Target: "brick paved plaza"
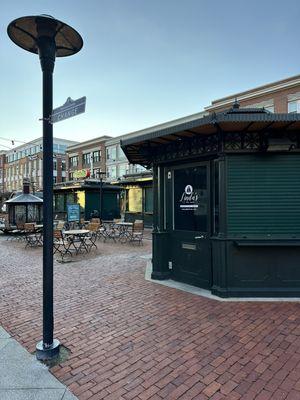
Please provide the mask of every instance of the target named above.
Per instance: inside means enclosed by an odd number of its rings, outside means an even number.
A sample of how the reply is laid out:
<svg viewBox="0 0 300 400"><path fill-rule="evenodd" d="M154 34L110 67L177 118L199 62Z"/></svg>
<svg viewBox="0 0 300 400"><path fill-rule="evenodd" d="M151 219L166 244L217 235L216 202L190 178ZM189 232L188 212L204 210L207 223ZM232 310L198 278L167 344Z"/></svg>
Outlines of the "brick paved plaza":
<svg viewBox="0 0 300 400"><path fill-rule="evenodd" d="M68 361L51 369L52 373L72 391L81 400L115 400L122 399L155 400L228 399L259 400L300 399L300 304L289 302L270 302L254 303L224 302L212 300L150 282L144 279L146 263L144 256L151 253L151 240L145 240L144 246L137 246L98 242L98 250L87 257L74 257L74 262L63 264L55 263L55 335L71 352ZM18 341L32 353L41 337L41 302L42 298L41 249L24 249L24 243L9 241L2 235L0 239L1 267L0 296L0 324Z"/></svg>

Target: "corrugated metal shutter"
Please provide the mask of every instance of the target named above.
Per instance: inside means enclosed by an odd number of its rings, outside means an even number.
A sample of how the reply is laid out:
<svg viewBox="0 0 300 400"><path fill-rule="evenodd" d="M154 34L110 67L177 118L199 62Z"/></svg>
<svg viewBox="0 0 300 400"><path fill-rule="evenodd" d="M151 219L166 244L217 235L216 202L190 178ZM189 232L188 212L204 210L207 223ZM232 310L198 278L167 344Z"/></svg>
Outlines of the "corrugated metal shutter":
<svg viewBox="0 0 300 400"><path fill-rule="evenodd" d="M279 155L271 154L265 154L263 155L253 155L229 156L228 161L227 210L228 214L228 233L237 236L249 235L250 236L257 235L261 236L276 235L292 236L300 234L300 155L296 154Z"/></svg>

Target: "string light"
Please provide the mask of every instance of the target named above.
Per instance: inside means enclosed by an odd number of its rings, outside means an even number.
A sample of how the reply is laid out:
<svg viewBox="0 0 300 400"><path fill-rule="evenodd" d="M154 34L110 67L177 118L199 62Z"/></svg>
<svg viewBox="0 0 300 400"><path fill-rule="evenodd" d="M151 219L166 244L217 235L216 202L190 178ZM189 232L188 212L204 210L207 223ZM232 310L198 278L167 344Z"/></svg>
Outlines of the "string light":
<svg viewBox="0 0 300 400"><path fill-rule="evenodd" d="M14 146L16 142L23 144L26 144L27 142L22 141L14 139L10 139L2 137L0 137L0 140L3 140L11 142L12 146Z"/></svg>

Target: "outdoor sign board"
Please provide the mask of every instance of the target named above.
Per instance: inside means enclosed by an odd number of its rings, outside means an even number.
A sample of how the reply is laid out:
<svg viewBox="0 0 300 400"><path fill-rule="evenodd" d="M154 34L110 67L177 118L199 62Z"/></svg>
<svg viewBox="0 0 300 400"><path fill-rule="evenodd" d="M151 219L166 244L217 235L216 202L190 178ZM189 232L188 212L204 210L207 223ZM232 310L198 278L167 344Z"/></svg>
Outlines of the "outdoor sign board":
<svg viewBox="0 0 300 400"><path fill-rule="evenodd" d="M73 177L77 179L80 178L84 178L88 176L89 174L89 170L83 169L79 170L78 170L73 173Z"/></svg>
<svg viewBox="0 0 300 400"><path fill-rule="evenodd" d="M207 173L206 166L199 166L190 168L176 169L174 172L174 228L178 230L195 231L206 232L207 228L208 199L207 196Z"/></svg>
<svg viewBox="0 0 300 400"><path fill-rule="evenodd" d="M80 206L77 204L68 204L67 207L67 218L68 222L79 222L80 220Z"/></svg>
<svg viewBox="0 0 300 400"><path fill-rule="evenodd" d="M85 112L86 101L86 97L85 96L76 100L72 100L69 96L67 99L65 103L61 106L53 110L53 112L51 118L51 122L53 123L61 121Z"/></svg>

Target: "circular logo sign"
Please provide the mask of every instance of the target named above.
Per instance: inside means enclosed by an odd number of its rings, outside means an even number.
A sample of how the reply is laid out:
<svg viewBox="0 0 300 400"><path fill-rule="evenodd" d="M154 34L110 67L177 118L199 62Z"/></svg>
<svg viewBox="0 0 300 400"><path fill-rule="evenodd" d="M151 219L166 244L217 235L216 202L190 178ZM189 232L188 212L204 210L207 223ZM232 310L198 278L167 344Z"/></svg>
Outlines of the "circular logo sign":
<svg viewBox="0 0 300 400"><path fill-rule="evenodd" d="M187 185L185 188L185 192L188 196L189 195L193 193L193 187L191 185Z"/></svg>

